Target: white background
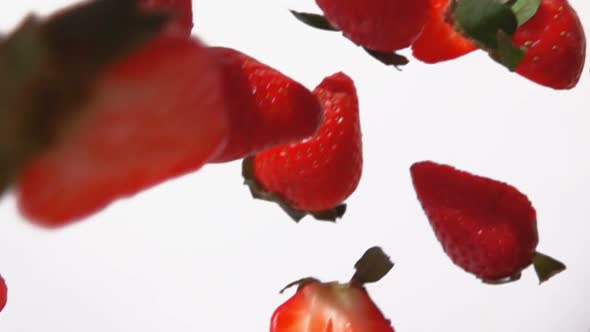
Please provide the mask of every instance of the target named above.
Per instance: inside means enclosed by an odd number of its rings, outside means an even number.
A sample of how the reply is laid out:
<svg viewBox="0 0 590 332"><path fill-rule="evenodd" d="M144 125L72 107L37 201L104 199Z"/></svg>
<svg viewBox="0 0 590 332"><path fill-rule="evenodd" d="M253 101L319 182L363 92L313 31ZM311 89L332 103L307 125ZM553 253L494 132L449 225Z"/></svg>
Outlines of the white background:
<svg viewBox="0 0 590 332"><path fill-rule="evenodd" d="M326 76L342 70L355 79L360 99L365 161L363 178L357 191L350 197L348 214L336 225L307 220L295 225L276 205L252 200L241 179L239 162L222 165L210 165L196 173L165 183L133 198L119 202L95 216L65 229L50 231L36 229L18 216L11 196L4 198L0 205L0 271L9 285L9 303L0 316L0 332L238 331L253 332L268 331L271 312L291 295L277 293L285 284L302 277L313 276L326 280L347 280L358 257L370 246L381 245L397 264L391 274L377 284L368 286L371 295L399 332L555 332L587 332L590 328L590 209L589 108L590 76L586 67L581 83L572 91L557 92L536 85L504 69L479 52L446 64L426 65L414 61L401 72L382 66L338 34L309 29L292 18L286 9L315 10L314 1L239 0L195 0L195 33L212 45L232 46L262 60L312 89ZM427 159L451 164L468 171L509 182L527 194L538 210L540 241L539 250L566 262L568 270L540 287L531 268L518 283L489 287L453 265L443 252L415 198L408 169L413 162ZM27 11L48 12L71 1L25 1L2 1L0 27L5 31L12 28ZM590 3L586 0L570 0L585 23L590 27Z"/></svg>

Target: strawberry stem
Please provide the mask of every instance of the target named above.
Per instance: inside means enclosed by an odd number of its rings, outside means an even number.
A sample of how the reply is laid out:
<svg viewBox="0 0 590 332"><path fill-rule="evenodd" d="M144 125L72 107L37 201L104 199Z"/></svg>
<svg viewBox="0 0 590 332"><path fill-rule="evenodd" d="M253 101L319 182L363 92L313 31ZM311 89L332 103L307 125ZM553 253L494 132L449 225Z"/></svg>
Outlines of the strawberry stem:
<svg viewBox="0 0 590 332"><path fill-rule="evenodd" d="M550 278L566 269L566 265L559 261L553 258L538 252L537 251L533 259L533 265L535 269L537 275L539 279L539 285L546 281L550 279Z"/></svg>
<svg viewBox="0 0 590 332"><path fill-rule="evenodd" d="M376 282L380 280L393 268L394 264L390 259L390 258L381 248L376 246L367 250L360 259L356 262L355 267L356 271L351 279L350 284L354 285L363 286L364 284Z"/></svg>
<svg viewBox="0 0 590 332"><path fill-rule="evenodd" d="M289 10L298 20L311 27L322 30L329 31L340 31L332 26L327 20L324 16L317 14L298 12L293 10Z"/></svg>

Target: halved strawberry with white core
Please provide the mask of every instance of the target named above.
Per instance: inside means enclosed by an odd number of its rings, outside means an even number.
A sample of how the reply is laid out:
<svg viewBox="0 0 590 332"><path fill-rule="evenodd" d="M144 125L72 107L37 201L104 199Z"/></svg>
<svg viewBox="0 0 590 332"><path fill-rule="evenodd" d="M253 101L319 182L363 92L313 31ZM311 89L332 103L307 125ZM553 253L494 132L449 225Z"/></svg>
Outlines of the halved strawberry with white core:
<svg viewBox="0 0 590 332"><path fill-rule="evenodd" d="M334 282L324 283L312 278L305 278L286 287L298 286L297 293L276 309L271 318L271 332L395 332L390 322L372 301L363 285L366 283L379 281L394 265L379 247L373 247L367 251L355 266L357 271L349 283L340 283Z"/></svg>
<svg viewBox="0 0 590 332"><path fill-rule="evenodd" d="M59 226L86 216L103 208L116 199L134 194L156 184L199 168L222 148L226 141L227 117L218 68L207 50L198 40L172 35L162 35L123 60L111 66L98 81L72 129L61 137L60 141L31 162L22 173L17 183L18 203L21 212L36 223L50 227Z"/></svg>

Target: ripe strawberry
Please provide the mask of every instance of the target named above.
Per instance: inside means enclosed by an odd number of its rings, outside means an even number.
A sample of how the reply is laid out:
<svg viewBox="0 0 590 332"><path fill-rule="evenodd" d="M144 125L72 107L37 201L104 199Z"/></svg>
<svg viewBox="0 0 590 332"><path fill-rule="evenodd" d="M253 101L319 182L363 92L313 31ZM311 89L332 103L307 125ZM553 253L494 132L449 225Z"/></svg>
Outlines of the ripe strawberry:
<svg viewBox="0 0 590 332"><path fill-rule="evenodd" d="M343 73L338 73L324 79L314 91L323 105L324 121L317 134L299 142L276 147L258 154L244 162L244 175L255 197L277 201L297 222L308 212L321 220L332 220L343 215L345 207L341 203L354 192L360 180L362 169L362 152L361 133L358 110L358 101L353 81Z"/></svg>
<svg viewBox="0 0 590 332"><path fill-rule="evenodd" d="M155 10L171 11L174 16L171 22L167 27L167 31L187 36L190 36L193 26L193 21L192 0L140 0L141 3L146 9Z"/></svg>
<svg viewBox="0 0 590 332"><path fill-rule="evenodd" d="M464 37L455 30L448 14L449 4L449 0L430 0L430 8L428 20L419 36L412 45L412 53L415 58L426 63L432 64L457 58L476 50L477 46L472 42Z"/></svg>
<svg viewBox="0 0 590 332"><path fill-rule="evenodd" d="M363 257L356 263L357 272L349 283L343 283L332 282L324 283L312 278L305 278L286 287L298 286L297 292L288 300L276 309L271 318L270 332L395 332L390 322L373 302L364 286L365 283L376 282L386 275L393 266L390 260L377 246L368 250Z"/></svg>
<svg viewBox="0 0 590 332"><path fill-rule="evenodd" d="M227 116L217 67L206 48L197 40L175 35L163 34L110 67L98 80L71 130L63 134L59 141L27 165L17 181L18 204L22 213L40 225L55 227L86 216L103 208L116 199L130 195L169 179L198 169L224 145L227 126Z"/></svg>
<svg viewBox="0 0 590 332"><path fill-rule="evenodd" d="M367 0L363 1L351 0L316 0L317 4L323 11L327 20L336 28L342 31L344 35L355 43L375 51L389 52L409 47L420 32L427 20L429 0Z"/></svg>
<svg viewBox="0 0 590 332"><path fill-rule="evenodd" d="M510 185L455 169L450 166L437 164L429 161L412 164L411 173L415 190L425 212L444 250L455 264L486 282L495 283L513 281L519 278L522 270L533 263L541 282L545 281L555 274L565 269L563 264L536 252L538 241L535 210L526 196Z"/></svg>
<svg viewBox="0 0 590 332"><path fill-rule="evenodd" d="M7 289L5 281L1 275L0 276L0 312L3 310L6 305L7 301Z"/></svg>
<svg viewBox="0 0 590 332"><path fill-rule="evenodd" d="M542 0L539 8L533 17L517 29L513 37L514 44L527 50L525 55L515 71L528 79L539 84L556 89L570 89L576 86L580 78L585 61L586 41L582 25L576 12L566 0Z"/></svg>
<svg viewBox="0 0 590 332"><path fill-rule="evenodd" d="M250 57L235 50L227 48L216 47L209 49L222 69L225 92L230 117L228 142L223 152L215 158L212 162L225 162L243 158L265 149L300 140L315 133L321 123L322 113L320 104L316 97L306 88L278 71L267 66Z"/></svg>

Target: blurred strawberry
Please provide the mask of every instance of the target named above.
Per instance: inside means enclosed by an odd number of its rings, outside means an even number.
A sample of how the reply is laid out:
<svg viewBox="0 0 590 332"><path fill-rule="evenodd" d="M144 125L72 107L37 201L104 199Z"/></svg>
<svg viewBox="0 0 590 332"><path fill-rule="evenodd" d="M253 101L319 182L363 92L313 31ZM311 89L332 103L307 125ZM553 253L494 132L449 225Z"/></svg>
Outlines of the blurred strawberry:
<svg viewBox="0 0 590 332"><path fill-rule="evenodd" d="M3 310L6 305L7 301L7 289L5 281L1 275L0 276L0 312Z"/></svg>
<svg viewBox="0 0 590 332"><path fill-rule="evenodd" d="M343 73L338 73L324 79L314 91L323 106L324 118L322 125L316 134L299 142L275 147L260 153L244 161L244 176L254 197L275 201L295 220L299 220L309 213L322 220L334 220L344 214L345 206L340 204L353 193L360 181L362 170L362 146L357 94L353 81Z"/></svg>
<svg viewBox="0 0 590 332"><path fill-rule="evenodd" d="M517 73L532 81L542 85L556 89L571 89L577 85L584 67L586 50L586 39L582 25L576 12L566 0L541 0L540 6L532 18L518 28L513 37L514 44L526 50L524 57L516 69Z"/></svg>
<svg viewBox="0 0 590 332"><path fill-rule="evenodd" d="M533 264L540 281L544 282L557 273L566 269L562 263L536 252L538 241L536 212L527 197L511 185L458 170L449 166L426 161L413 164L411 170L413 183L419 200L444 250L455 264L488 283L499 283L519 280L522 270Z"/></svg>
<svg viewBox="0 0 590 332"><path fill-rule="evenodd" d="M140 0L141 4L147 9L168 12L172 12L172 19L166 30L170 32L177 33L187 36L190 36L193 26L193 21L192 0Z"/></svg>
<svg viewBox="0 0 590 332"><path fill-rule="evenodd" d="M368 250L355 266L357 271L350 282L346 283L329 282L324 283L312 278L306 278L291 284L286 287L298 286L297 293L276 309L272 316L270 332L395 332L390 322L373 302L364 286L365 283L376 282L386 275L394 265L380 248L375 247Z"/></svg>
<svg viewBox="0 0 590 332"><path fill-rule="evenodd" d="M38 224L49 227L59 226L87 216L105 207L117 199L128 196L172 178L198 169L221 149L226 142L227 118L218 68L207 49L197 40L168 34L159 37L111 66L101 75L83 104L81 114L69 131L62 134L58 142L36 158L25 168L17 182L18 204L22 213Z"/></svg>
<svg viewBox="0 0 590 332"><path fill-rule="evenodd" d="M432 64L457 58L478 49L475 44L461 35L454 29L452 19L448 14L449 0L430 0L430 8L428 20L417 39L412 43L412 53L415 58L424 62Z"/></svg>
<svg viewBox="0 0 590 332"><path fill-rule="evenodd" d="M238 51L229 48L215 47L209 50L222 69L224 87L229 113L229 138L224 150L211 161L214 162L225 162L243 158L258 152L275 146L300 140L315 133L320 125L322 117L321 107L318 100L308 89L281 73Z"/></svg>
<svg viewBox="0 0 590 332"><path fill-rule="evenodd" d="M427 20L429 0L367 0L363 1L349 0L316 0L317 4L323 11L326 18L334 28L342 31L344 35L355 43L375 51L389 52L409 47L422 29Z"/></svg>

